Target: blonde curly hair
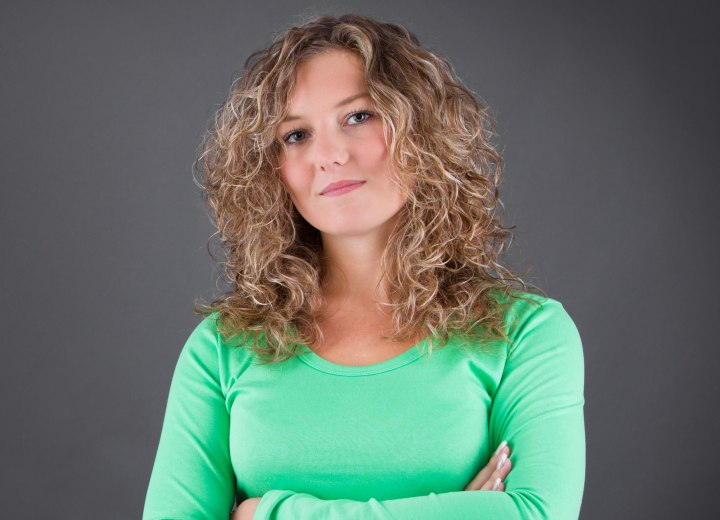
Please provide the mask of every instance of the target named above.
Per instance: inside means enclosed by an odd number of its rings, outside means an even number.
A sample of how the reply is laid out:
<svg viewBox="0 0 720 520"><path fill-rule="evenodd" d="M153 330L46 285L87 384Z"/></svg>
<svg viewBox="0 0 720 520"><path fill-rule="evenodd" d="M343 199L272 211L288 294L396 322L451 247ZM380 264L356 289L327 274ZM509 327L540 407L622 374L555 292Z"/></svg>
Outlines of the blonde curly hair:
<svg viewBox="0 0 720 520"><path fill-rule="evenodd" d="M392 316L393 334L385 339L396 341L425 336L428 350L446 345L452 333L479 343L508 339L504 310L511 298L521 298L528 284L498 262L508 241L512 240L511 228L501 226L497 212L502 159L490 141L495 135L488 111L454 75L450 62L421 46L417 38L403 26L352 14L337 17L323 16L286 31L265 50L255 52L246 60L243 75L234 82L228 98L217 112L196 164L203 165L203 199L215 221L226 258L223 268L232 289L209 304L195 303L195 311L205 317L214 313L226 342L239 337L244 345L252 339L252 347L263 362L280 362L295 355L300 347L323 341L317 321L321 309L324 268L320 234L298 214L279 175L279 160L284 144L276 135L276 126L283 120L299 63L331 49L349 50L361 58L368 88L382 122L395 173L407 196L382 257L382 271L389 288L386 309Z"/></svg>

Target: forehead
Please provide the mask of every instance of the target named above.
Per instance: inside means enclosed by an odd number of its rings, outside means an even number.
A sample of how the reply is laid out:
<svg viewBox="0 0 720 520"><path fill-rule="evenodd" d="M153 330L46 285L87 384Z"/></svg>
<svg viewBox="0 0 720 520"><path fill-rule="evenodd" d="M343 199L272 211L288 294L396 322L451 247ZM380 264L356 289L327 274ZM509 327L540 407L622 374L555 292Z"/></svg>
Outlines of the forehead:
<svg viewBox="0 0 720 520"><path fill-rule="evenodd" d="M306 59L299 65L296 74L295 84L288 98L288 104L291 109L299 109L306 105L313 106L325 104L334 105L339 99L364 91L366 85L362 62L359 56L349 51L332 49Z"/></svg>

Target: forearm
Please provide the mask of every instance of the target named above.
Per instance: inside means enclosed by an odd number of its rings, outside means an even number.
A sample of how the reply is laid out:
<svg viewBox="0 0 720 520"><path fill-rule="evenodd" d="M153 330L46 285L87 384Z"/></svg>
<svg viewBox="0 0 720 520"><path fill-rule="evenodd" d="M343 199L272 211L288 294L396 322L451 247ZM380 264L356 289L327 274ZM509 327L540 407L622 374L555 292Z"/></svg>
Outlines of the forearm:
<svg viewBox="0 0 720 520"><path fill-rule="evenodd" d="M404 518L412 518L416 520L440 520L450 518L501 518L510 520L530 518L536 515L525 516L529 511L524 505L525 501L503 492L483 491L462 491L438 494L432 493L426 496L379 501L374 499L365 502L340 499L336 500L322 500L308 494L294 492L287 490L274 490L264 494L255 514L255 519L299 520L320 518L333 520L351 518L361 520L374 520Z"/></svg>

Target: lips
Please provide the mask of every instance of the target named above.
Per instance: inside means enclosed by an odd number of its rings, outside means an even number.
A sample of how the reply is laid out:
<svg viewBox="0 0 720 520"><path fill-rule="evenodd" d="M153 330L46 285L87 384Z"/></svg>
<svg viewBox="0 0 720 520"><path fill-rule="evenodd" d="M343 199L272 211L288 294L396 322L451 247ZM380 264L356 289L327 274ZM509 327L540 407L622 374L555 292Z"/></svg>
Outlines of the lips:
<svg viewBox="0 0 720 520"><path fill-rule="evenodd" d="M358 186L363 184L367 181L359 180L344 180L329 184L321 191L321 195L331 194L333 192L347 188L351 186Z"/></svg>

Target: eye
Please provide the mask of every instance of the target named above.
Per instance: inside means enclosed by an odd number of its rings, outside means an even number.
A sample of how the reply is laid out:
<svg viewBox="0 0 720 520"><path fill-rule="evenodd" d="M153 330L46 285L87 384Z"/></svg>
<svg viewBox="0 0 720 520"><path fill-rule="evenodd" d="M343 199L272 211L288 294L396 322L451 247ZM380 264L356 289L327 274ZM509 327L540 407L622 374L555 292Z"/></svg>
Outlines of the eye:
<svg viewBox="0 0 720 520"><path fill-rule="evenodd" d="M283 138L284 142L290 145L296 144L300 141L304 139L305 135L305 131L300 129L294 129L286 134Z"/></svg>
<svg viewBox="0 0 720 520"><path fill-rule="evenodd" d="M358 125L364 123L374 115L368 110L361 110L352 113L346 117L350 125Z"/></svg>

